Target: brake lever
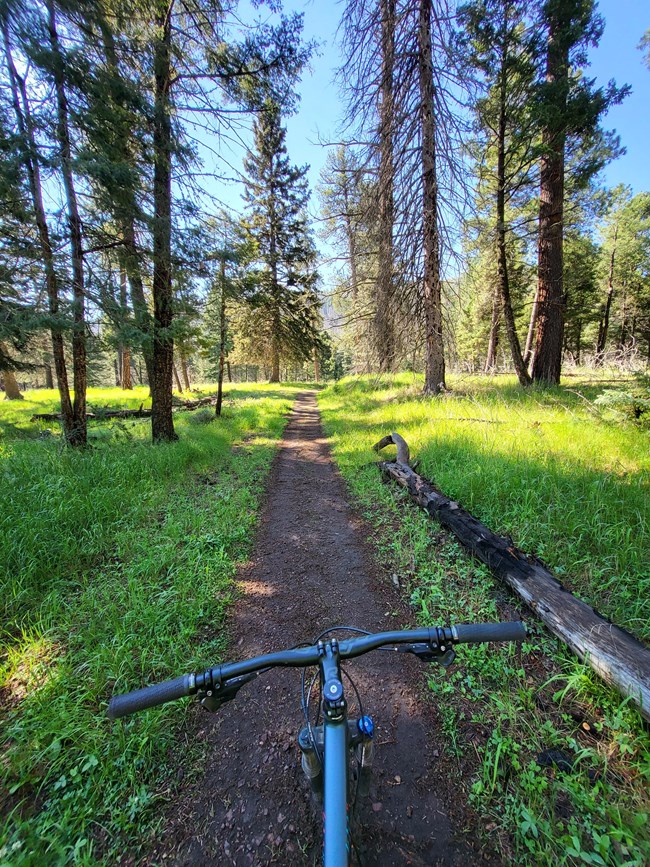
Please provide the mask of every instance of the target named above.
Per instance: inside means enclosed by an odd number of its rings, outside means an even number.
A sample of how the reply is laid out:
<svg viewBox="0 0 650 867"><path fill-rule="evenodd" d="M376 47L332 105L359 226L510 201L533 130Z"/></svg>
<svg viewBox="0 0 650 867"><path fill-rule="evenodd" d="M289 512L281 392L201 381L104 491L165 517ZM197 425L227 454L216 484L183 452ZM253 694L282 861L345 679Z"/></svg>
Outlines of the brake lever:
<svg viewBox="0 0 650 867"><path fill-rule="evenodd" d="M203 708L211 712L216 712L222 705L235 698L240 688L248 682L257 677L257 671L249 674L240 676L227 681L217 688L216 686L209 690L198 692L197 697Z"/></svg>
<svg viewBox="0 0 650 867"><path fill-rule="evenodd" d="M398 648L399 651L413 654L421 661L427 663L436 663L446 668L454 662L456 655L455 651L451 647L443 651L437 648L435 650L430 644L424 643L419 643L415 644L403 645Z"/></svg>

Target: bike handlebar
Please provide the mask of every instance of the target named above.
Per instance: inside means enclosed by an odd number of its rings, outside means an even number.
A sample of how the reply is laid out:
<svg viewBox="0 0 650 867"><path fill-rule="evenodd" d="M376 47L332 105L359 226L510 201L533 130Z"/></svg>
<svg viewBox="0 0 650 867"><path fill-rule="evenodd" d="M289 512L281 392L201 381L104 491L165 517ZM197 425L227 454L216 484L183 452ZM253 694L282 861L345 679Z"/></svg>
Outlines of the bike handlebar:
<svg viewBox="0 0 650 867"><path fill-rule="evenodd" d="M192 693L191 686L192 675L187 674L173 680L167 681L142 688L132 692L112 697L107 711L109 718L115 719L171 701L187 696Z"/></svg>
<svg viewBox="0 0 650 867"><path fill-rule="evenodd" d="M317 665L321 656L320 643L314 646L286 650L212 668L201 674L194 673L111 698L107 713L112 720L183 697L194 694L200 689L209 688L219 689L223 683L234 678L275 667L294 667L301 668ZM473 643L496 641L520 641L526 637L526 629L522 622L514 621L503 623L477 624L462 624L444 628L431 627L414 630L393 631L364 635L360 637L338 641L340 659L351 659L388 645L425 643L437 649L448 644Z"/></svg>

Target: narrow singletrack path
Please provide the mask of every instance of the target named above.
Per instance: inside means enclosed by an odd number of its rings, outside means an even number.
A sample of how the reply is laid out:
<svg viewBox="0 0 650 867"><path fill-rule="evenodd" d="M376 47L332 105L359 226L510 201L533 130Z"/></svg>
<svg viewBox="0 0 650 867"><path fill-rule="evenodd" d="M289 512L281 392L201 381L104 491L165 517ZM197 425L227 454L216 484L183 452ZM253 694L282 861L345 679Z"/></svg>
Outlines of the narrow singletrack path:
<svg viewBox="0 0 650 867"><path fill-rule="evenodd" d="M233 611L230 657L236 659L281 649L315 637L321 630L341 623L373 630L403 627L405 618L393 588L376 577L363 525L350 510L343 481L335 469L323 432L314 392L299 394L273 467L253 555L240 574L241 595ZM157 848L142 863L188 865L311 865L320 863L320 820L300 769L296 736L303 723L300 702L300 673L295 670L273 670L243 687L237 698L213 715L199 711L194 736L209 741L209 762L201 778L181 785L181 791L167 812ZM360 847L363 865L467 865L485 863L466 838L455 834L444 801L453 800L454 783L436 768L443 747L431 707L421 698L423 678L420 663L405 655L374 653L347 664L360 691L366 712L375 717L377 751L370 796L362 809Z"/></svg>

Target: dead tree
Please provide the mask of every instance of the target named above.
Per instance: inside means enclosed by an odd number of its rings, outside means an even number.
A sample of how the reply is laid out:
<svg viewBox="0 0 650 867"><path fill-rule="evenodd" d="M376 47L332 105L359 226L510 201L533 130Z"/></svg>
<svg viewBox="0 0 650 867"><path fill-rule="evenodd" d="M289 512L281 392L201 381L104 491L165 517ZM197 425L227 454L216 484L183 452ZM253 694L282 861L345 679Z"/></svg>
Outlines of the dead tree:
<svg viewBox="0 0 650 867"><path fill-rule="evenodd" d="M376 451L394 442L398 446L397 462L379 462L382 472L407 490L412 499L431 516L452 532L471 554L486 564L495 575L506 583L533 610L546 626L608 683L630 698L646 719L650 719L650 650L626 631L613 624L590 606L571 594L542 563L518 550L510 539L498 536L452 500L442 494L428 481L419 475L408 465L409 457L408 445L399 434L392 433L374 446Z"/></svg>

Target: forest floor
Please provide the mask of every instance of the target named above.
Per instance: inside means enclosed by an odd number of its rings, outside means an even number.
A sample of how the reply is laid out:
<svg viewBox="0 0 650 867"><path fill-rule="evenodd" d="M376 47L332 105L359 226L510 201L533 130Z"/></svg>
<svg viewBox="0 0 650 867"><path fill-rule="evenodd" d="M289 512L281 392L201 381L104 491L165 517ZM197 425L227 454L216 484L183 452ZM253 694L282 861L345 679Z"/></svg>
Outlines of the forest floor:
<svg viewBox="0 0 650 867"><path fill-rule="evenodd" d="M413 623L384 569L374 562L367 543L368 529L348 505L344 483L334 466L322 429L314 391L299 394L274 463L252 558L239 572L240 595L231 614L230 656L240 658L280 649L312 638L327 628L343 623L371 630L406 627ZM140 862L184 865L290 865L320 863L320 820L299 766L296 736L303 723L300 701L300 676L295 670L276 670L245 686L234 701L213 716L197 708L194 718L194 737L205 743L205 769L177 791L158 832L159 845ZM423 696L424 679L417 660L374 653L348 667L362 697L365 711L375 718L377 752L370 795L361 807L356 843L367 865L457 865L492 861L471 836L460 832L467 818L458 802L454 767L445 765L443 738L433 706Z"/></svg>

